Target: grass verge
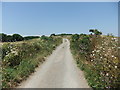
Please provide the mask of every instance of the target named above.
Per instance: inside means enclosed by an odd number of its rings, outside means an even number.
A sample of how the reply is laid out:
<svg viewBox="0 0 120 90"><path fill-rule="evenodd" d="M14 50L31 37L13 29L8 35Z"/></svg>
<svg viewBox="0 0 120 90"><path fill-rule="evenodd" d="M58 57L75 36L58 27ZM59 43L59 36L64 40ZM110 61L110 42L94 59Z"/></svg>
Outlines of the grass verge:
<svg viewBox="0 0 120 90"><path fill-rule="evenodd" d="M60 38L54 37L56 38L52 37L44 37L44 38L33 40L23 42L19 43L20 42L12 43L4 43L1 48L2 50L2 88L12 88L16 87L19 83L27 78L30 74L34 72L35 68L39 66L38 65L42 64L45 60L45 57L51 54L52 52L56 47L57 46L62 42L62 39Z"/></svg>

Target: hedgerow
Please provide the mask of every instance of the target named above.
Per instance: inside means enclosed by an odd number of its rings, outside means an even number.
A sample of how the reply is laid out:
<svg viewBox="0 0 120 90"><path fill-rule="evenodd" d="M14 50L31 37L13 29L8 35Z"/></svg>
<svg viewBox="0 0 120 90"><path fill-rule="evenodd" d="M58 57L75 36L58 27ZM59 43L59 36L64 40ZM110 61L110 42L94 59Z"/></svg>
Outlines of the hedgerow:
<svg viewBox="0 0 120 90"><path fill-rule="evenodd" d="M101 31L100 34L92 34L90 35L82 34L76 36L78 37L74 37L77 35L72 35L71 40L71 49L74 57L75 57L78 67L79 67L84 71L86 79L87 79L88 83L92 88L96 89L103 88L103 89L108 88L120 88L120 62L118 58L118 38L113 36L101 36ZM76 39L77 38L79 39Z"/></svg>
<svg viewBox="0 0 120 90"><path fill-rule="evenodd" d="M48 37L44 36L49 39L47 39L47 40L43 38L33 40L25 41L19 43L19 42L12 43L8 42L9 43L3 43L1 48L0 48L2 51L2 88L8 88L15 87L22 81L32 73L33 73L35 69L37 66L45 61L45 57L50 54L52 53L52 52L55 48L57 46L62 42L61 38L54 37L50 38L52 37Z"/></svg>

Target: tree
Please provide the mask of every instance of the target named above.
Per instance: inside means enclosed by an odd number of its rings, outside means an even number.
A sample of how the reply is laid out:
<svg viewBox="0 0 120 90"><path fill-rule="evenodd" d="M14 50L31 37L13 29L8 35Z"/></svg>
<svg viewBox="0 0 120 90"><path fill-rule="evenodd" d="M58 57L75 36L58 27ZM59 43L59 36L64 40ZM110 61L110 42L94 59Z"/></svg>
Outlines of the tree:
<svg viewBox="0 0 120 90"><path fill-rule="evenodd" d="M7 35L7 42L12 42L13 41L13 37L11 35Z"/></svg>
<svg viewBox="0 0 120 90"><path fill-rule="evenodd" d="M94 29L91 29L88 31L93 33L94 31Z"/></svg>
<svg viewBox="0 0 120 90"><path fill-rule="evenodd" d="M0 41L2 42L6 42L7 40L7 35L3 33L1 33L0 36Z"/></svg>
<svg viewBox="0 0 120 90"><path fill-rule="evenodd" d="M101 32L96 29L91 29L88 31L94 33L94 35L101 35L103 33Z"/></svg>
<svg viewBox="0 0 120 90"><path fill-rule="evenodd" d="M13 41L22 41L24 39L21 35L17 34L13 34L12 37L13 37Z"/></svg>
<svg viewBox="0 0 120 90"><path fill-rule="evenodd" d="M51 34L50 37L55 36L55 34Z"/></svg>

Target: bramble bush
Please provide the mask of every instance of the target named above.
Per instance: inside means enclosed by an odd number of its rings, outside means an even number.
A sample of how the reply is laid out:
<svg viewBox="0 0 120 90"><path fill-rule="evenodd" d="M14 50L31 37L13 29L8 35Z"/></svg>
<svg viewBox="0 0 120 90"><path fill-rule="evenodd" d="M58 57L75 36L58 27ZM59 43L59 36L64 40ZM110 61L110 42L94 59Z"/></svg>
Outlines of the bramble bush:
<svg viewBox="0 0 120 90"><path fill-rule="evenodd" d="M119 57L118 52L118 38L113 36L101 36L102 32L96 31L96 29L94 34L87 35L85 34L81 34L77 37L79 37L79 39L72 38L76 35L72 35L71 38L71 49L74 56L76 60L77 64L85 73L86 79L88 80L88 84L94 89L104 88L120 88L120 62L118 58ZM93 32L95 31L93 30L92 30Z"/></svg>

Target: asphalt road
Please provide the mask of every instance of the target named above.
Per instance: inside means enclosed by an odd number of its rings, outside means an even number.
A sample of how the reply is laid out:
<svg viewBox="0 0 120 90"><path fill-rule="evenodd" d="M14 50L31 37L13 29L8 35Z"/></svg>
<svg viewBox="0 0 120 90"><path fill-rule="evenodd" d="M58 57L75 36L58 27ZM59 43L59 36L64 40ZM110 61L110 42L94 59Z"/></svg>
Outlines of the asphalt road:
<svg viewBox="0 0 120 90"><path fill-rule="evenodd" d="M52 54L48 57L47 56L47 60L41 65L37 68L35 73L30 76L27 80L22 82L20 86L17 87L19 88L89 88L89 87L85 79L83 72L79 69L78 68L76 65L75 60L73 60L73 57L70 50L70 43L67 39L63 39L63 43L54 50Z"/></svg>

